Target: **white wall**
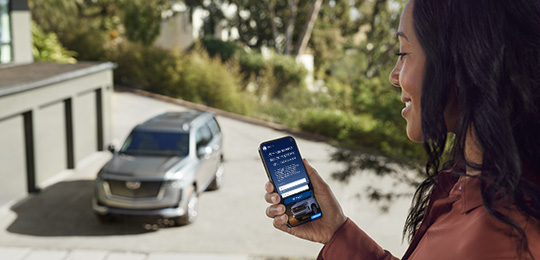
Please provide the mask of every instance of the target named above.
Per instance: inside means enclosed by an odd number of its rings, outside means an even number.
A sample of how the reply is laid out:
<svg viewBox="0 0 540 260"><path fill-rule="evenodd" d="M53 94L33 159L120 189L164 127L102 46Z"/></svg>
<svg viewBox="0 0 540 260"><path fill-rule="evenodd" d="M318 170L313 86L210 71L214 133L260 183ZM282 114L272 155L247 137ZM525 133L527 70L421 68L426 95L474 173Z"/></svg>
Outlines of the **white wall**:
<svg viewBox="0 0 540 260"><path fill-rule="evenodd" d="M1 182L0 189L0 204L4 203L11 198L16 198L26 194L27 189L26 180L26 171L24 143L23 116L18 115L1 120L0 121L0 178Z"/></svg>
<svg viewBox="0 0 540 260"><path fill-rule="evenodd" d="M12 11L10 15L11 15L12 32L12 39L13 63L20 64L29 63L33 62L33 57L32 53L33 43L31 31L31 17L29 11Z"/></svg>
<svg viewBox="0 0 540 260"><path fill-rule="evenodd" d="M74 100L73 116L74 128L75 157L76 161L79 161L97 150L97 141L96 98L96 92L92 90L78 94Z"/></svg>
<svg viewBox="0 0 540 260"><path fill-rule="evenodd" d="M161 32L159 36L155 41L154 45L161 47L165 49L182 51L186 49L193 44L194 40L193 34L192 32L193 28L190 20L189 19L189 12L183 12L171 17L166 19L161 22Z"/></svg>
<svg viewBox="0 0 540 260"><path fill-rule="evenodd" d="M0 97L0 178L5 181L8 176L14 185L0 181L0 199L11 194L23 193L27 191L26 178L27 174L24 135L23 113L31 112L33 120L33 131L36 184L40 187L54 176L67 168L67 147L65 105L64 100L71 99L72 107L74 159L76 168L77 163L98 149L97 126L96 90L101 89L102 96L103 132L103 147L111 142L110 96L112 91L112 70L104 70L92 74L58 82L50 85Z"/></svg>
<svg viewBox="0 0 540 260"><path fill-rule="evenodd" d="M35 110L34 121L34 135L35 153L36 169L37 178L36 183L40 186L46 181L67 167L67 149L65 115L64 103L61 99L60 101L42 106Z"/></svg>

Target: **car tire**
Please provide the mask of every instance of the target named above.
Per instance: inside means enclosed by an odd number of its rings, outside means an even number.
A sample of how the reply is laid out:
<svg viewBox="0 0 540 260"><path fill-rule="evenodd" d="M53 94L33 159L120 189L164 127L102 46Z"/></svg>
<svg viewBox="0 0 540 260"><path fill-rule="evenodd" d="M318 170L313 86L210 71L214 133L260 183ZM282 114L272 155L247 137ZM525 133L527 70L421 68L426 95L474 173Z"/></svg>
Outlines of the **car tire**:
<svg viewBox="0 0 540 260"><path fill-rule="evenodd" d="M198 195L196 191L195 187L193 187L193 191L191 195L189 197L187 205L186 212L183 216L176 218L176 221L178 225L187 225L192 223L196 221L198 214Z"/></svg>
<svg viewBox="0 0 540 260"><path fill-rule="evenodd" d="M316 205L314 203L312 206L312 214L317 214L319 211Z"/></svg>
<svg viewBox="0 0 540 260"><path fill-rule="evenodd" d="M107 214L103 215L99 214L96 213L95 215L99 222L105 224L117 221L117 217L111 214Z"/></svg>
<svg viewBox="0 0 540 260"><path fill-rule="evenodd" d="M224 160L220 159L220 162L216 171L214 175L214 179L213 180L210 184L207 189L209 191L217 190L222 186L223 182L223 178L224 168L223 161Z"/></svg>

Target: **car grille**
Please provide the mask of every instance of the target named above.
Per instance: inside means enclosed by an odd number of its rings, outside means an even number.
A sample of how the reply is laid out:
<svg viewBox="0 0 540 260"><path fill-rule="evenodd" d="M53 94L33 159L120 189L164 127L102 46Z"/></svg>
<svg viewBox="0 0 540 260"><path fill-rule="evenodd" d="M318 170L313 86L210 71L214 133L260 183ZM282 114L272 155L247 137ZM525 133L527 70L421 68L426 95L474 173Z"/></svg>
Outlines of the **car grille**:
<svg viewBox="0 0 540 260"><path fill-rule="evenodd" d="M300 205L292 209L293 212L295 213L300 212L306 209L307 208L305 204L301 204L303 205Z"/></svg>
<svg viewBox="0 0 540 260"><path fill-rule="evenodd" d="M133 189L127 188L126 181L116 180L107 180L110 188L111 194L122 197L133 198L144 198L157 197L160 191L162 183L161 181L144 181L140 182L140 187Z"/></svg>

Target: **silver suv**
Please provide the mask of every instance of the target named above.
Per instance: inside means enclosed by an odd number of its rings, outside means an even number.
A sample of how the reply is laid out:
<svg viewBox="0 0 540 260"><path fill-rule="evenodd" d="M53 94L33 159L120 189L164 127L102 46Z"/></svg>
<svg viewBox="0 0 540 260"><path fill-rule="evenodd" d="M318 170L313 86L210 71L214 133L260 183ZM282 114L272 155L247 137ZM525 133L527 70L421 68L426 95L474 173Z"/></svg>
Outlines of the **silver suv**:
<svg viewBox="0 0 540 260"><path fill-rule="evenodd" d="M317 204L314 197L312 196L308 198L301 201L296 202L295 205L292 206L291 210L293 214L294 218L301 220L300 219L309 214L313 214L313 215L319 212L319 209L317 208Z"/></svg>
<svg viewBox="0 0 540 260"><path fill-rule="evenodd" d="M110 216L117 215L140 215L157 216L173 220L175 224L183 225L195 222L197 215L198 196L205 190L216 190L221 186L223 173L222 135L219 125L211 112L170 112L158 115L136 126L129 135L120 149L116 152L113 147L109 149L113 152L113 158L101 168L94 183L93 209L100 220L109 220Z"/></svg>

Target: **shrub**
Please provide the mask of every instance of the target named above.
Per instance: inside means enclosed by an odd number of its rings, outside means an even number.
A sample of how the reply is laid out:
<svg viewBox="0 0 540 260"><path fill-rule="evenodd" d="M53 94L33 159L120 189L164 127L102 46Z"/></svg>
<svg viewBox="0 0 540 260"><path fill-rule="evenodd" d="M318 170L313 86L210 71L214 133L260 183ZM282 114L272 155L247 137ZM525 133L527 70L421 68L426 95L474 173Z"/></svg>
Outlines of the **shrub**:
<svg viewBox="0 0 540 260"><path fill-rule="evenodd" d="M200 39L200 43L211 57L219 56L223 62L227 62L241 52L245 53L245 51L241 48L239 44L235 42L225 41L220 40L210 36L206 36Z"/></svg>
<svg viewBox="0 0 540 260"><path fill-rule="evenodd" d="M182 98L210 106L219 108L241 114L246 114L247 110L246 103L242 102L242 96L239 89L240 79L238 72L237 65L232 62L224 64L217 58L211 58L204 52L194 52L184 58L184 67L181 72L179 84L179 94Z"/></svg>
<svg viewBox="0 0 540 260"><path fill-rule="evenodd" d="M305 67L301 64L297 63L293 57L286 55L275 55L270 58L269 63L272 73L271 73L275 80L276 84L272 86L271 93L273 97L280 98L284 92L285 89L290 88L306 88L305 79L307 75L307 71Z"/></svg>
<svg viewBox="0 0 540 260"><path fill-rule="evenodd" d="M94 28L83 25L83 23L77 23L80 25L74 25L77 29L68 34L64 33L59 36L61 41L65 47L78 53L79 54L75 57L79 60L91 60L96 61L103 60L106 55L106 51L105 46L109 40L107 36L104 32Z"/></svg>
<svg viewBox="0 0 540 260"><path fill-rule="evenodd" d="M32 22L31 27L32 34L33 40L33 48L32 52L35 60L44 62L45 61L49 61L61 63L76 63L76 59L72 57L78 53L66 49L62 45L58 40L56 34L52 33L46 33L34 22Z"/></svg>
<svg viewBox="0 0 540 260"><path fill-rule="evenodd" d="M151 46L147 46L137 43L126 42L109 52L109 59L115 62L118 66L114 73L114 79L116 83L170 96L176 96L180 93L179 88L180 75L182 67L182 61L179 56L157 47Z"/></svg>
<svg viewBox="0 0 540 260"><path fill-rule="evenodd" d="M336 139L342 141L348 141L350 137L351 133L365 133L373 128L373 120L368 116L358 116L339 110L311 109L306 111L303 119L299 125L301 129Z"/></svg>

